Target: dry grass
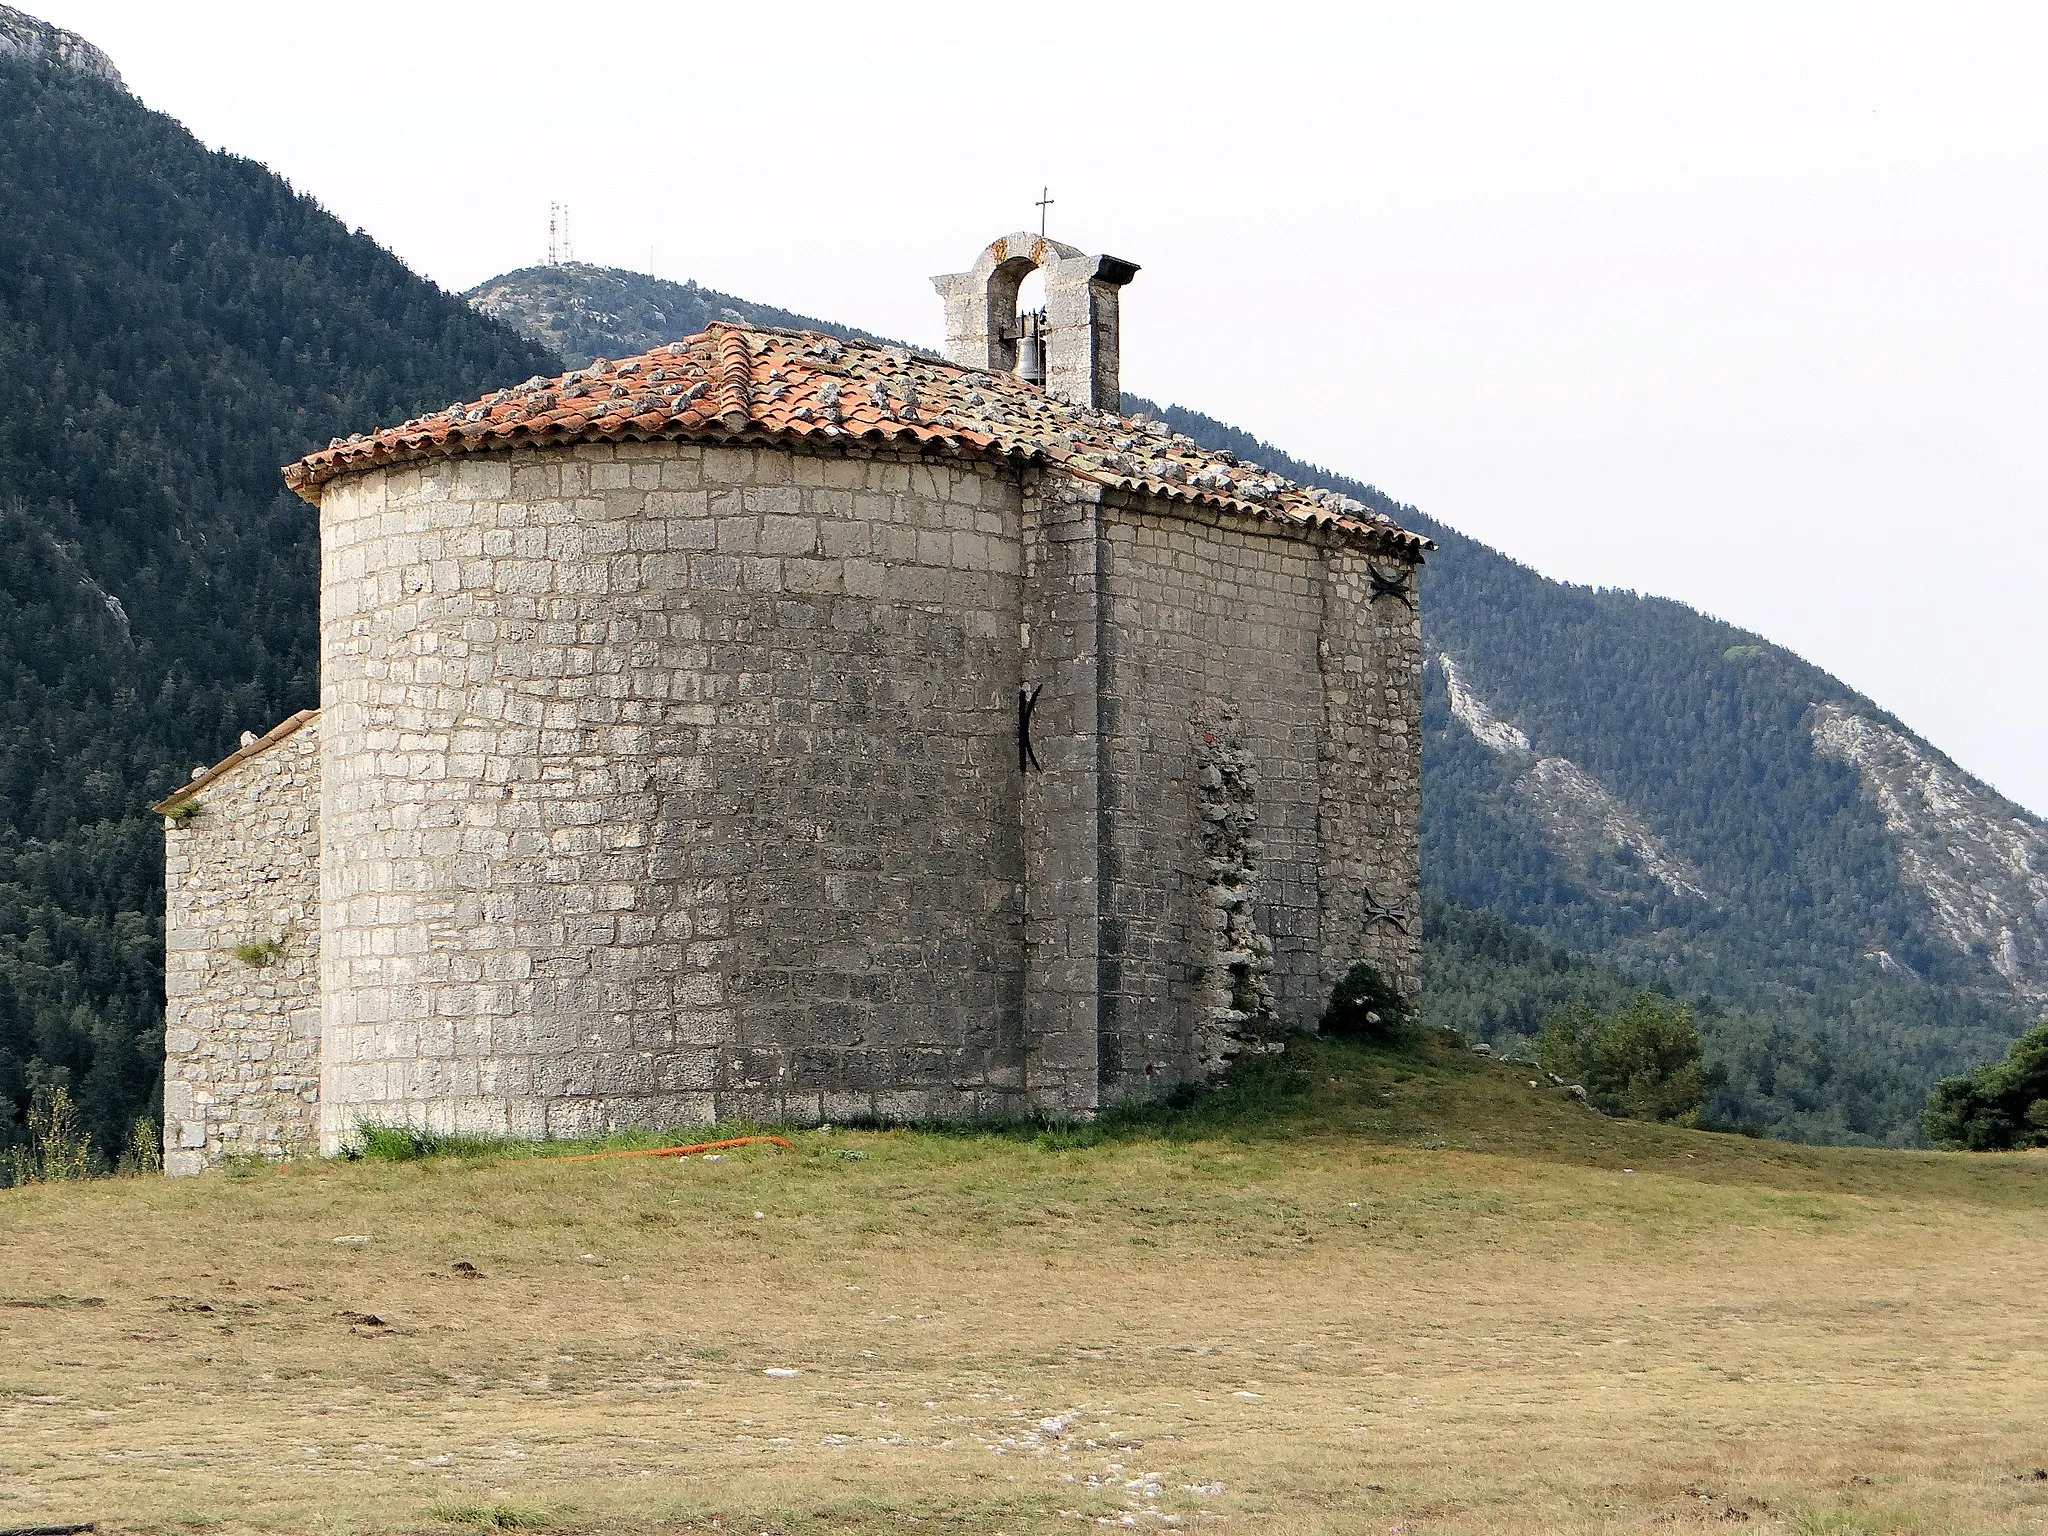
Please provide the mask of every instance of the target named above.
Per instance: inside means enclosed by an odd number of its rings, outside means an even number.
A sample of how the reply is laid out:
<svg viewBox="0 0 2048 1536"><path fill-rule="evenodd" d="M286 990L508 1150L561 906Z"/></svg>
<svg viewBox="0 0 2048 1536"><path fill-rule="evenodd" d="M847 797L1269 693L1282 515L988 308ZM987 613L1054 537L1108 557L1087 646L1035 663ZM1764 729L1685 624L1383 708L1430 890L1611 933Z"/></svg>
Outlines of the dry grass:
<svg viewBox="0 0 2048 1536"><path fill-rule="evenodd" d="M1818 1532L2041 1531L2047 1514L2048 1398L2041 1278L2048 1273L2048 1159L1816 1150L1606 1121L1496 1065L1430 1046L1401 1055L1318 1045L1293 1051L1243 1098L1173 1127L1060 1151L1022 1139L877 1133L804 1134L797 1152L572 1164L477 1159L290 1167L237 1176L28 1188L0 1197L0 1527L98 1518L102 1531L439 1532L1050 1532L1112 1524L1294 1533L1604 1531L1710 1524Z"/></svg>

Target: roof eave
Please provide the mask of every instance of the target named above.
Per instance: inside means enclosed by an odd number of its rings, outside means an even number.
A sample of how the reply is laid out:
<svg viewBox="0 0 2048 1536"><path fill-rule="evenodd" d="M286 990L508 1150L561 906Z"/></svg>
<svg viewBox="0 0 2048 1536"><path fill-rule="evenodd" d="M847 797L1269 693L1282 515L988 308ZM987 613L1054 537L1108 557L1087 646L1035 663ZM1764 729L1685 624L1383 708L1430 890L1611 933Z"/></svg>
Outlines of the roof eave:
<svg viewBox="0 0 2048 1536"><path fill-rule="evenodd" d="M365 445L355 453L328 449L284 467L285 486L316 507L322 487L350 474L472 454L630 442L676 441L710 445L815 443L885 447L905 445L1003 458L1016 462L1041 462L1047 456L1040 450L962 428L906 422L895 432L874 428L851 430L825 422L800 428L777 428L753 420L735 428L717 420L700 427L682 427L673 422L637 429L628 418L623 430L526 432L518 428L472 442L450 443L445 439L406 443Z"/></svg>
<svg viewBox="0 0 2048 1536"><path fill-rule="evenodd" d="M311 722L321 712L315 708L297 712L253 742L241 747L151 807L153 813L167 816L174 813L235 768L267 751Z"/></svg>
<svg viewBox="0 0 2048 1536"><path fill-rule="evenodd" d="M720 320L701 334L614 364L599 362L551 381L536 379L486 398L345 442L339 439L284 469L287 488L317 506L326 483L350 474L471 454L625 442L655 442L865 445L1051 465L1080 480L1174 503L1223 509L1295 532L1332 532L1416 559L1435 545L1348 499L1255 470L1248 475L1231 455L1213 453L1150 422L1030 393L1009 376L923 357L914 376L900 371L910 356L886 346L894 365L883 374L860 374L840 360L847 343L809 333L736 326ZM1090 421L1157 440L1138 451L1180 466L1172 479L1098 462L1109 450L1106 438L1078 455L1068 448ZM842 425L843 390L864 376L877 413L857 400ZM771 356L758 345L772 337L816 342L797 356ZM963 401L949 401L935 373L975 379ZM667 378L669 395L628 398L628 388L647 389ZM1071 413L1067 431L1044 419L1047 411ZM537 419L525 419L519 399L532 399ZM1111 458L1124 457L1132 444L1117 439ZM817 378L837 375L848 384L821 386ZM814 416L812 390L829 403ZM613 389L601 400L596 393L608 376ZM654 366L631 386L625 375ZM680 358L678 374L661 372Z"/></svg>

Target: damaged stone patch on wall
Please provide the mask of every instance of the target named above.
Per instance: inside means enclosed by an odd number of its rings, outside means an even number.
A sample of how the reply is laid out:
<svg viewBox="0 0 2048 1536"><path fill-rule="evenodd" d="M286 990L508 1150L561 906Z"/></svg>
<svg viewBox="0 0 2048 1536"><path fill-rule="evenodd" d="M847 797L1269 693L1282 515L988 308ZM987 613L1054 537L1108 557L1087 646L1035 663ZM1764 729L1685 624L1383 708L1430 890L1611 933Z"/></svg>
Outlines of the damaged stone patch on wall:
<svg viewBox="0 0 2048 1536"><path fill-rule="evenodd" d="M232 1156L289 1157L311 1151L317 1139L320 1072L319 952L319 723L310 710L243 748L193 787L163 803L166 831L166 1048L164 1110L165 1172L193 1174Z"/></svg>
<svg viewBox="0 0 2048 1536"><path fill-rule="evenodd" d="M1193 750L1200 821L1197 832L1211 933L1202 986L1203 1015L1195 1044L1198 1064L1204 1073L1218 1071L1253 1041L1278 1026L1277 1005L1272 986L1273 947L1256 922L1260 895L1259 862L1264 847L1256 835L1259 769L1246 745L1237 708L1226 704L1195 723Z"/></svg>
<svg viewBox="0 0 2048 1536"><path fill-rule="evenodd" d="M1321 978L1323 699L1318 662L1326 552L1321 543L1241 516L1170 509L1137 497L1109 497L1096 540L1098 680L1101 910L1099 1104L1160 1095L1202 1077L1214 913L1197 830L1202 823L1193 727L1226 703L1237 711L1236 739L1257 766L1258 885L1250 916L1271 947L1270 985L1278 1030L1314 1029L1327 989Z"/></svg>

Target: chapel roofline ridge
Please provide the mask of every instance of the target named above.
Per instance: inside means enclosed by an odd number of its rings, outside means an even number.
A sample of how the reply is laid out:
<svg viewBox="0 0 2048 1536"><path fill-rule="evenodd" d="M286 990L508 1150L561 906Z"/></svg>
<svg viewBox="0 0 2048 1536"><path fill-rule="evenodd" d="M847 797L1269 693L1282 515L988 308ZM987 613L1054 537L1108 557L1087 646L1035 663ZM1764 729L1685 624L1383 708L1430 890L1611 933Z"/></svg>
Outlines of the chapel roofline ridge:
<svg viewBox="0 0 2048 1536"><path fill-rule="evenodd" d="M1079 480L1176 503L1198 503L1238 512L1292 531L1327 530L1364 541L1400 558L1417 559L1435 543L1327 487L1302 486L1220 450L1210 451L1159 423L1081 404L997 369L975 367L891 342L842 339L818 332L719 320L696 334L629 357L544 376L386 428L338 439L284 469L286 486L317 506L324 483L354 472L479 453L594 443L677 441L907 449L1050 465Z"/></svg>
<svg viewBox="0 0 2048 1536"><path fill-rule="evenodd" d="M853 332L851 338L835 336L831 333L799 327L788 327L720 319L706 322L704 334L716 329L729 329L809 340L836 340L877 347L937 362L946 361L942 353L916 344L891 340L851 327L845 328ZM645 356L675 343L669 343L638 355ZM608 359L593 359L592 367Z"/></svg>

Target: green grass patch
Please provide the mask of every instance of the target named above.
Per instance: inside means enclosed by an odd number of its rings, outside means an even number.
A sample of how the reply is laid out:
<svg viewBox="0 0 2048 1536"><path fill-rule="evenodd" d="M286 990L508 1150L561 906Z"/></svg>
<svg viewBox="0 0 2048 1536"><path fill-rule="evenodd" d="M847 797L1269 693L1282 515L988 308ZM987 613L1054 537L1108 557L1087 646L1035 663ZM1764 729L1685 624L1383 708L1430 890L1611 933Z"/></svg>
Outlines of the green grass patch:
<svg viewBox="0 0 2048 1536"><path fill-rule="evenodd" d="M1181 1141L1235 1136L1256 1139L1288 1134L1315 1122L1325 1129L1341 1129L1349 1108L1317 1090L1318 1074L1350 1077L1377 1064L1402 1061L1423 1069L1435 1056L1432 1042L1419 1033L1384 1043L1327 1040L1307 1034L1286 1036L1281 1051L1243 1059L1215 1083L1187 1086L1161 1102L1119 1104L1088 1121L1037 1118L903 1127L891 1122L855 1120L839 1124L841 1131L913 1129L941 1139L993 1139L1024 1142L1046 1152L1074 1151L1119 1142L1161 1137ZM469 1162L545 1159L611 1151L643 1151L765 1134L791 1135L805 1128L744 1121L651 1130L625 1130L594 1138L551 1140L497 1137L361 1123L341 1156L350 1161L401 1163L448 1159ZM808 1137L806 1151L859 1159L858 1149L839 1149Z"/></svg>
<svg viewBox="0 0 2048 1536"><path fill-rule="evenodd" d="M347 1161L406 1162L437 1158L495 1158L519 1155L526 1143L485 1137L365 1124L359 1127L353 1141L342 1154Z"/></svg>
<svg viewBox="0 0 2048 1536"><path fill-rule="evenodd" d="M559 1522L555 1515L542 1507L507 1501L489 1503L463 1502L439 1504L429 1510L430 1518L445 1524L461 1526L479 1530L518 1530L543 1531L555 1529Z"/></svg>
<svg viewBox="0 0 2048 1536"><path fill-rule="evenodd" d="M1016 1150L1085 1170L1095 1159L1151 1145L1218 1164L1292 1156L1297 1144L1330 1151L1376 1143L1387 1156L1472 1152L1610 1172L1659 1169L1694 1182L1891 1197L1912 1191L1989 1204L2024 1204L2038 1194L2021 1157L1814 1147L1610 1117L1572 1098L1531 1066L1475 1056L1456 1032L1418 1026L1384 1043L1288 1034L1280 1051L1243 1058L1215 1081L1184 1087L1158 1102L1116 1104L1089 1121L1039 1119L915 1126L845 1121L828 1128L728 1123L618 1132L604 1137L556 1141L487 1137L378 1126L360 1126L345 1158L451 1171L614 1151L642 1151L775 1132L794 1142L794 1153L762 1147L724 1153L730 1167L794 1160L807 1168L886 1178L912 1164L928 1170L996 1167Z"/></svg>
<svg viewBox="0 0 2048 1536"><path fill-rule="evenodd" d="M656 1150L763 1134L786 1134L789 1128L729 1122L711 1126L694 1125L651 1130L621 1130L601 1137L554 1140L489 1136L360 1123L340 1155L343 1161L398 1163L450 1160L471 1163L552 1159L594 1153Z"/></svg>

